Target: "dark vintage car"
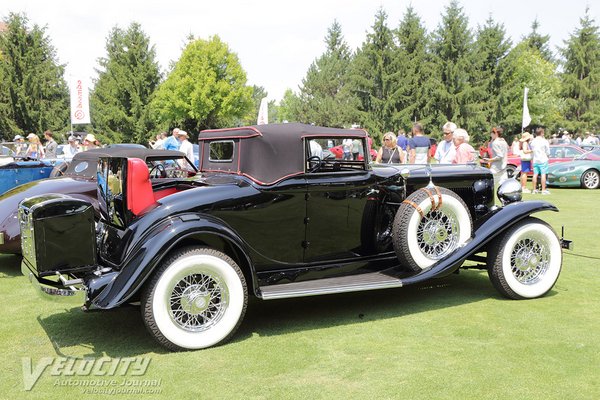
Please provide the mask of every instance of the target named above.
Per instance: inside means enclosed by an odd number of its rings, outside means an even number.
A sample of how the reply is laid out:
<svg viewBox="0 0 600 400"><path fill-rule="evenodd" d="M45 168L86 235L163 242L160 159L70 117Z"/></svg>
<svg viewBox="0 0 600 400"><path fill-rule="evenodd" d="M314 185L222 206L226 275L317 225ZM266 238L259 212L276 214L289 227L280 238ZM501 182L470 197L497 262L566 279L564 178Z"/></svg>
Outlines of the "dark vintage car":
<svg viewBox="0 0 600 400"><path fill-rule="evenodd" d="M494 205L493 178L489 170L473 165L445 165L373 166L366 162L313 156L312 148L348 138L361 140L366 150L367 132L296 124L274 124L200 132L200 175L152 183L145 162L133 157L101 157L98 167L98 187L102 222L95 224L93 205L85 201L51 194L25 199L19 208L23 253L23 272L46 295L82 301L84 310L104 310L140 301L142 317L151 335L161 344L172 350L204 348L222 343L233 335L245 315L249 296L267 300L398 287L411 285L451 274L469 260L488 272L494 286L506 297L517 299L539 298L553 288L562 266L561 241L548 224L530 215L539 211L558 209L544 201L521 202L520 184L510 179L497 190L503 206Z"/></svg>
<svg viewBox="0 0 600 400"><path fill-rule="evenodd" d="M61 164L66 167L62 173L63 176L33 181L16 187L0 196L0 253L6 253L21 254L20 230L17 217L19 202L26 198L42 194L53 193L63 194L89 202L95 210L95 214L99 217L96 178L97 164L100 156L125 157L129 156L139 158L146 161L150 168L161 163L169 162L175 166L175 161L184 159L183 153L175 151L155 150L150 150L140 146L128 146L121 145L114 147L95 149L77 153L71 162ZM172 167L167 171L170 175L174 175L174 171ZM152 173L156 175L156 170Z"/></svg>

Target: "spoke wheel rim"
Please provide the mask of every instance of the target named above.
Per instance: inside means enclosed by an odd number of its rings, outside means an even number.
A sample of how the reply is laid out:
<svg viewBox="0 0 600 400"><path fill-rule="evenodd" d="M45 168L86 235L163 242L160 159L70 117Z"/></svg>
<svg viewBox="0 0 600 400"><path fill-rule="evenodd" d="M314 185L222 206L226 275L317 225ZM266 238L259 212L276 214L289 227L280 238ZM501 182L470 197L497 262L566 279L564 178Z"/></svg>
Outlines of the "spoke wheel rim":
<svg viewBox="0 0 600 400"><path fill-rule="evenodd" d="M538 234L532 233L530 237L522 238L516 242L510 255L510 267L513 275L518 282L524 285L533 285L540 281L548 270L550 263L550 249L549 245L543 236Z"/></svg>
<svg viewBox="0 0 600 400"><path fill-rule="evenodd" d="M184 272L172 280L167 301L169 314L173 322L183 330L196 333L206 331L218 324L226 312L229 301L229 291L223 278L212 271L203 270L196 273Z"/></svg>
<svg viewBox="0 0 600 400"><path fill-rule="evenodd" d="M457 215L452 211L443 208L441 209L429 211L419 222L417 233L417 239L419 248L424 255L432 259L436 260L440 259L456 248L459 242L460 234L460 230Z"/></svg>

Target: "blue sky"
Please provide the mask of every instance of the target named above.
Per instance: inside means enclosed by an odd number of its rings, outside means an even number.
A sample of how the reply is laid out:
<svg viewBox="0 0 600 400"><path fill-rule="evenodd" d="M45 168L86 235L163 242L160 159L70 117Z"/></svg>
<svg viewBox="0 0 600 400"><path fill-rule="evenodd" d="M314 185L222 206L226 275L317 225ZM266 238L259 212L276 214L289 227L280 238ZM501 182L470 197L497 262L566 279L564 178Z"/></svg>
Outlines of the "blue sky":
<svg viewBox="0 0 600 400"><path fill-rule="evenodd" d="M237 55L248 76L248 83L265 87L271 99L279 100L287 88L296 90L311 63L324 52L323 40L329 27L336 19L341 25L345 39L352 49L360 46L373 23L376 11L381 7L388 13L388 26L397 27L408 5L412 4L429 32L435 30L449 1L426 1L310 0L288 2L284 0L252 1L245 0L195 1L120 0L88 1L57 0L49 1L19 0L3 0L0 4L0 17L5 18L9 12L25 12L32 23L47 27L47 31L57 52L60 63L66 64L68 75L94 78L98 58L105 56L105 41L109 30L116 25L125 29L132 21L138 21L156 48L158 60L163 70L167 71L170 61L177 60L186 38L190 33L197 37L206 38L217 33ZM591 17L600 25L600 6L587 0L560 1L556 0L464 0L460 2L472 29L483 24L490 15L498 22L502 22L513 43L529 33L532 21L537 18L540 24L540 33L551 35L551 44L554 51L577 28L588 4Z"/></svg>

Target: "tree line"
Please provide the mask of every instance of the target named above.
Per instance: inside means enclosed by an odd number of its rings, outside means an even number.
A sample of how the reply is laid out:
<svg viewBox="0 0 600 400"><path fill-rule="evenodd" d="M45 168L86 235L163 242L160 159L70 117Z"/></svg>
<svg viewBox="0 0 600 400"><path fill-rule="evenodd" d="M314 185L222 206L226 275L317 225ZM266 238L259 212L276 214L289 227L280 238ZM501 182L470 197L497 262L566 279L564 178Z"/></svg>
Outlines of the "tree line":
<svg viewBox="0 0 600 400"><path fill-rule="evenodd" d="M302 122L335 127L348 127L357 123L377 138L387 131L409 130L413 122L420 122L433 137L439 138L442 125L449 120L466 129L477 143L484 142L492 126L502 126L508 133L520 133L524 87L529 87L529 110L532 118L531 127L542 126L553 132L600 131L600 33L587 8L573 32L555 55L549 47L550 36L541 34L538 20L533 21L530 33L514 45L508 37L503 24L489 17L484 24L472 29L463 8L454 0L447 5L437 28L429 32L413 8L408 6L397 27L390 27L387 14L382 8L378 11L362 45L353 51L345 41L341 25L334 20L325 37L325 52L314 60L296 91L288 89L278 105L272 100L269 105L270 121ZM127 29L113 28L106 38L106 55L98 60L97 75L90 94L92 124L76 128L94 133L105 142L146 142L158 132L178 126L196 135L201 129L253 124L262 98L269 95L262 86L247 86L246 74L236 54L217 35L206 39L188 37L180 57L163 76L157 61L155 48L138 23L132 23ZM10 14L5 22L7 27L0 35L0 135L7 140L17 133L41 132L47 129L65 133L69 128L68 91L63 66L58 63L55 50L43 27L31 26L25 14Z"/></svg>

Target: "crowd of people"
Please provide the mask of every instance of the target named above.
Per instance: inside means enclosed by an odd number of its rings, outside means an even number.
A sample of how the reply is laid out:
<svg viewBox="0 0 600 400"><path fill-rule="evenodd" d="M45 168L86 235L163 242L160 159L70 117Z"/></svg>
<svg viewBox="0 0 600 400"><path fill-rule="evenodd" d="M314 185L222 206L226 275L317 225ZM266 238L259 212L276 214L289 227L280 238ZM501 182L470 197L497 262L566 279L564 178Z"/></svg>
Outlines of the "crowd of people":
<svg viewBox="0 0 600 400"><path fill-rule="evenodd" d="M166 132L162 132L156 135L156 140L149 143L153 149L176 150L184 153L188 159L193 161L194 159L193 145L189 140L189 134L185 131L178 128L174 128L171 135L169 137ZM182 167L189 167L182 159L180 163Z"/></svg>
<svg viewBox="0 0 600 400"><path fill-rule="evenodd" d="M407 138L403 130L398 131L398 136L392 132L388 132L383 135L383 144L377 154L375 163L394 164L424 164L432 162L442 164L464 164L476 162L479 155L481 165L488 167L492 173L496 187L508 178L507 165L509 150L521 159L521 183L524 193L540 193L546 195L550 193L546 186L546 176L548 168L551 141L545 139L545 128L537 128L534 137L528 132L523 132L511 148L504 137L504 130L500 127L495 127L491 129L489 141L478 152L469 143L469 135L465 129L459 128L452 122L448 122L442 126L443 138L438 144L431 160L428 155L432 144L429 138L423 134L423 127L416 122L412 128L412 137ZM587 132L584 144L599 144L598 138ZM533 171L533 189L527 189L527 176ZM538 177L542 188L537 190ZM570 140L567 132L565 140Z"/></svg>
<svg viewBox="0 0 600 400"><path fill-rule="evenodd" d="M54 134L50 130L46 130L43 134L45 141L43 144L39 136L34 133L30 133L25 137L17 135L12 139L15 144L15 155L19 157L37 160L43 158L52 159L57 158L58 144L54 138ZM65 158L71 158L78 152L94 148L101 147L101 143L97 140L93 134L87 134L83 140L73 135L68 136L68 146L63 146L63 153Z"/></svg>

